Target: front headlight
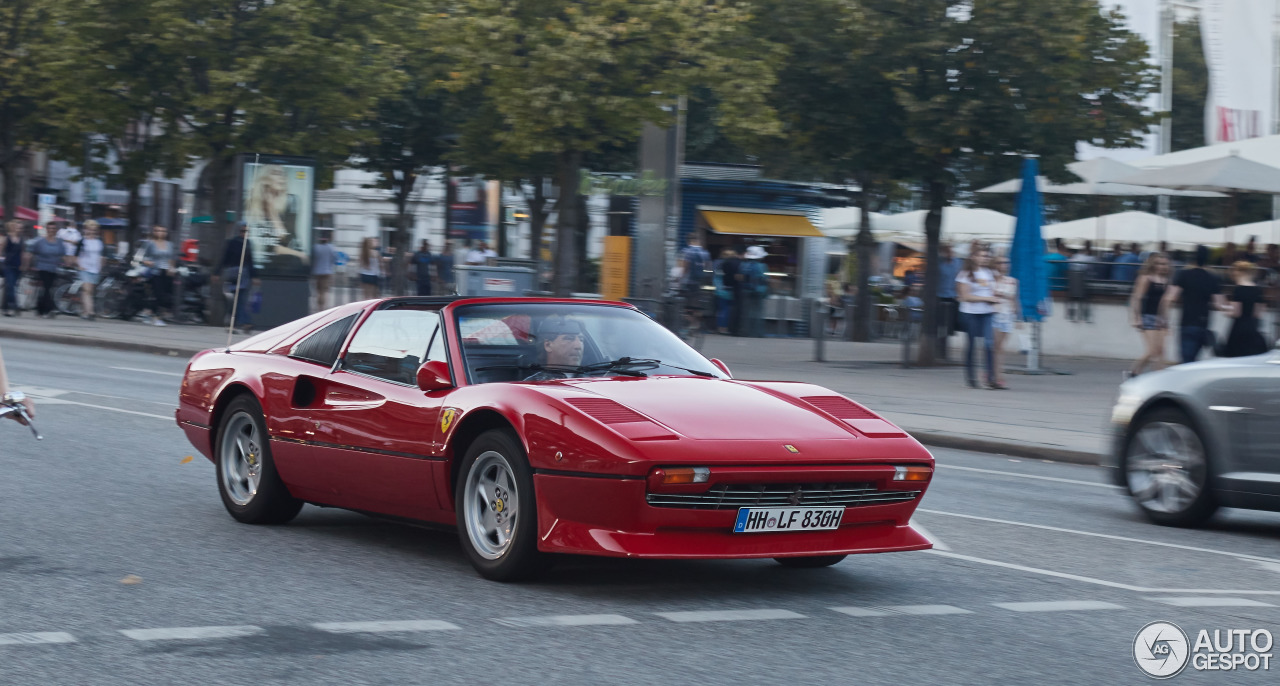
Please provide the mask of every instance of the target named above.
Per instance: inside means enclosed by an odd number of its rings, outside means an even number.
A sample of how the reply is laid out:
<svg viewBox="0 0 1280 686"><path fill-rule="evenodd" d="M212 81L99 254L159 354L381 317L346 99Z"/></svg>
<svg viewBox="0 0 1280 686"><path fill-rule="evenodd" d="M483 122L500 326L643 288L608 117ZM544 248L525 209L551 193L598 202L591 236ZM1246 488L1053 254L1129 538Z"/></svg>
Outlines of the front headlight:
<svg viewBox="0 0 1280 686"><path fill-rule="evenodd" d="M1111 418L1112 423L1122 425L1127 425L1132 419L1134 415L1141 405L1142 397L1136 394L1122 392L1117 399L1112 411Z"/></svg>

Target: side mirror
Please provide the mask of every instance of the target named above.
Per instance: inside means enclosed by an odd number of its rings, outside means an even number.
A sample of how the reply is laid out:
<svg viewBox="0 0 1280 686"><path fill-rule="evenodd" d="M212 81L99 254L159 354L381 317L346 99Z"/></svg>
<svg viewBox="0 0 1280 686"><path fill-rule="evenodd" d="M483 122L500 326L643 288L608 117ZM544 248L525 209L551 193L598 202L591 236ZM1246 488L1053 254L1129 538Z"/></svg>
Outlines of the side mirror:
<svg viewBox="0 0 1280 686"><path fill-rule="evenodd" d="M717 358L713 358L709 361L719 369L725 374L731 378L733 376L726 364Z"/></svg>
<svg viewBox="0 0 1280 686"><path fill-rule="evenodd" d="M418 388L425 392L430 392L454 387L447 364L443 361L433 360L422 364L417 371L416 379Z"/></svg>

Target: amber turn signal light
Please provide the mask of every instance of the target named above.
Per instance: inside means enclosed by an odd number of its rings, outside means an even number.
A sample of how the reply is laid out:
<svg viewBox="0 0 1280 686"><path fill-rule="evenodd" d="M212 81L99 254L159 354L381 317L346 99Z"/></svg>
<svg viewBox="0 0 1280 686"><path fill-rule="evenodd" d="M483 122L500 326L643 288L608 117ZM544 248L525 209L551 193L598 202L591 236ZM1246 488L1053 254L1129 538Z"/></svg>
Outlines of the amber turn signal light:
<svg viewBox="0 0 1280 686"><path fill-rule="evenodd" d="M666 468L662 470L662 484L683 484L704 483L708 482L710 470L706 467L681 467L677 468Z"/></svg>
<svg viewBox="0 0 1280 686"><path fill-rule="evenodd" d="M932 473L932 469L928 467L912 466L895 466L894 471L893 481L929 481Z"/></svg>

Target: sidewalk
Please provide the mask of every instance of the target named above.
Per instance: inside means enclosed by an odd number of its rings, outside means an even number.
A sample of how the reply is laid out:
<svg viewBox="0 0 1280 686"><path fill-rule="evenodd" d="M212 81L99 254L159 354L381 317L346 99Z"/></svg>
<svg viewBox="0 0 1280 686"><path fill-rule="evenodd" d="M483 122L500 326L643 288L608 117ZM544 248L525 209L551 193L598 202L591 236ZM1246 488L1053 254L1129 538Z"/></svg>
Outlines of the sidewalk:
<svg viewBox="0 0 1280 686"><path fill-rule="evenodd" d="M1079 358L1046 358L1041 366L1070 374L1034 376L1008 373L1009 391L972 390L964 386L962 369L957 365L906 369L899 367L901 349L897 343L856 343L827 340L824 363L813 362L814 341L806 339L751 339L709 336L701 352L724 361L738 378L803 381L818 384L854 398L898 424L924 443L936 446L1000 453L1024 457L1094 464L1108 447L1108 416L1126 361ZM204 349L227 345L227 330L210 327L173 325L163 327L113 320L86 321L68 317L45 320L29 315L0 319L0 337L7 337L185 357ZM1023 365L1022 355L1009 355L1010 369Z"/></svg>

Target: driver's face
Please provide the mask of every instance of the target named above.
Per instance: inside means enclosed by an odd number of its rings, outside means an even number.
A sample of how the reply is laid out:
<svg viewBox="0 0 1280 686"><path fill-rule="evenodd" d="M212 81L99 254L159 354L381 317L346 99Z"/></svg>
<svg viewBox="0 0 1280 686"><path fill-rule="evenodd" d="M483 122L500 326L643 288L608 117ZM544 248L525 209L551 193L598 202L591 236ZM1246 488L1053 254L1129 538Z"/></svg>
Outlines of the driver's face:
<svg viewBox="0 0 1280 686"><path fill-rule="evenodd" d="M579 334L561 334L544 343L548 365L580 366L583 356L583 337Z"/></svg>

